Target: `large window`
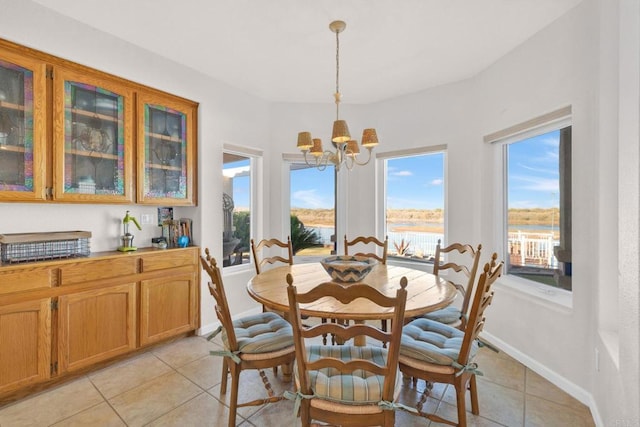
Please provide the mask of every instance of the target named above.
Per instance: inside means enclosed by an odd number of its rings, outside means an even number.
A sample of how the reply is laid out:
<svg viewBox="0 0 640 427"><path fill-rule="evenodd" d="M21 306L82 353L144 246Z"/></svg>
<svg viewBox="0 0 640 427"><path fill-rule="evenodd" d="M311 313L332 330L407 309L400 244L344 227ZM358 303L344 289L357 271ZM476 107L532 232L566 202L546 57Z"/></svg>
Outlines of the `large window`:
<svg viewBox="0 0 640 427"><path fill-rule="evenodd" d="M251 176L252 172L252 158L241 153L223 152L223 197L222 201L223 219L223 267L248 263L250 263L251 214L252 210L251 196L252 192L251 186L252 182Z"/></svg>
<svg viewBox="0 0 640 427"><path fill-rule="evenodd" d="M389 256L404 260L425 261L433 260L438 239L444 239L444 183L444 167L445 155L443 151L433 151L420 154L390 156L384 158L385 218L385 234L389 239Z"/></svg>
<svg viewBox="0 0 640 427"><path fill-rule="evenodd" d="M335 172L333 167L328 167L322 171L302 163L290 163L290 202L292 247L296 256L326 256L334 253L335 247Z"/></svg>
<svg viewBox="0 0 640 427"><path fill-rule="evenodd" d="M504 145L506 202L504 216L506 225L505 240L505 252L506 270L508 274L547 285L571 290L571 126L564 122L556 126L533 129L502 141Z"/></svg>

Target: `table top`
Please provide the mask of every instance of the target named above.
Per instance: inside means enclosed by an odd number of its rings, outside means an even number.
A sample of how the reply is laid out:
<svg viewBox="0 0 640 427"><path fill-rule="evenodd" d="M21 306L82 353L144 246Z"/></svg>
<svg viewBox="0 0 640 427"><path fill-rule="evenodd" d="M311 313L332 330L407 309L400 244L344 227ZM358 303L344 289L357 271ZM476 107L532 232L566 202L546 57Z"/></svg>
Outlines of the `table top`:
<svg viewBox="0 0 640 427"><path fill-rule="evenodd" d="M419 270L396 266L377 264L362 282L375 288L386 295L394 297L404 275L408 280L405 318L414 317L442 308L450 304L456 296L455 286L432 274ZM273 268L253 277L248 283L247 288L249 295L267 308L282 312L288 312L288 301L286 275L292 273L293 283L301 294L321 283L331 281L331 278L320 263L303 263ZM345 305L331 298L325 298L311 305L301 305L301 314L311 316L348 320L365 320L388 319L393 317L392 309L385 309L359 298L349 305ZM342 283L347 286L356 283Z"/></svg>

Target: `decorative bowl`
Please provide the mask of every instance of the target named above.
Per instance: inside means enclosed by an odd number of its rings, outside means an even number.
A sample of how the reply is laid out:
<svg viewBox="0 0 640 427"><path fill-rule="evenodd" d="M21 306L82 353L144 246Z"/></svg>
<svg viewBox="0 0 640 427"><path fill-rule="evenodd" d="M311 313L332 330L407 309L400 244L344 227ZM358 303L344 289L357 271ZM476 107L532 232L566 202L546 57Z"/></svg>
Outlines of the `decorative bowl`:
<svg viewBox="0 0 640 427"><path fill-rule="evenodd" d="M324 259L320 262L324 268L333 280L343 282L357 282L362 280L373 268L377 262L376 260L362 256L332 256Z"/></svg>

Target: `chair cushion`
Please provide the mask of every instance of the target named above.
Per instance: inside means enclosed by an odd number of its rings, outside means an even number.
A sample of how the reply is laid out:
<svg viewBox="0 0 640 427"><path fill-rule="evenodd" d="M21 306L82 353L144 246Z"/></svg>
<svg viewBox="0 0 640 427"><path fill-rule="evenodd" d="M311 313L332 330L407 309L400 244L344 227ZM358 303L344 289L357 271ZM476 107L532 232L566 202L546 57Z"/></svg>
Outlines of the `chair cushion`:
<svg viewBox="0 0 640 427"><path fill-rule="evenodd" d="M464 332L450 326L431 320L421 318L415 320L404 326L401 341L400 354L409 357L435 364L444 365L453 365L458 359L464 336ZM470 353L469 360L473 359L478 349L478 345L474 341Z"/></svg>
<svg viewBox="0 0 640 427"><path fill-rule="evenodd" d="M449 306L447 307L424 314L422 317L431 320L435 321L449 325L455 325L460 323L461 313L460 309L457 307Z"/></svg>
<svg viewBox="0 0 640 427"><path fill-rule="evenodd" d="M265 312L232 321L238 344L238 350L244 353L263 353L275 351L293 345L293 335L291 325L281 317L274 313L270 312ZM223 329L222 338L225 348L229 348L227 336Z"/></svg>
<svg viewBox="0 0 640 427"><path fill-rule="evenodd" d="M326 368L321 370L309 371L310 384L316 397L344 404L351 405L376 404L382 400L384 383L384 376L362 370L357 370L352 373L340 373L336 368ZM355 359L370 359L380 365L386 365L387 349L380 347L339 345L335 346L312 345L307 347L307 355L310 362L325 357L333 357L346 362ZM401 375L397 372L394 397L402 384L400 380ZM297 367L294 371L296 383L299 384Z"/></svg>

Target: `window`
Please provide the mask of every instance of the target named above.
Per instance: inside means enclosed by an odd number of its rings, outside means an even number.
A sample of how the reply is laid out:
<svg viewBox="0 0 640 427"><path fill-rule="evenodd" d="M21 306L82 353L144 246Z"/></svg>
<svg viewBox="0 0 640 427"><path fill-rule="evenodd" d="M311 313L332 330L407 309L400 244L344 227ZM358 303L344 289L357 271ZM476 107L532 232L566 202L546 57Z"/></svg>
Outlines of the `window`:
<svg viewBox="0 0 640 427"><path fill-rule="evenodd" d="M445 154L441 147L436 147L437 151L424 151L417 154L413 153L385 154L377 156L383 158L384 182L385 194L384 233L389 239L389 247L388 256L397 259L419 261L433 261L438 238L444 240L445 201L444 196L444 168Z"/></svg>
<svg viewBox="0 0 640 427"><path fill-rule="evenodd" d="M293 251L296 256L325 256L335 253L335 169L329 165L326 170L320 171L314 167L310 167L303 163L290 163L290 198L291 232Z"/></svg>
<svg viewBox="0 0 640 427"><path fill-rule="evenodd" d="M504 146L506 199L504 215L506 227L505 240L505 258L507 274L550 286L571 290L571 126L564 120L562 123L540 127L522 132L501 142Z"/></svg>
<svg viewBox="0 0 640 427"><path fill-rule="evenodd" d="M223 152L223 198L222 202L223 218L223 267L249 263L250 258L251 218L252 208L252 169L253 158L241 153Z"/></svg>

